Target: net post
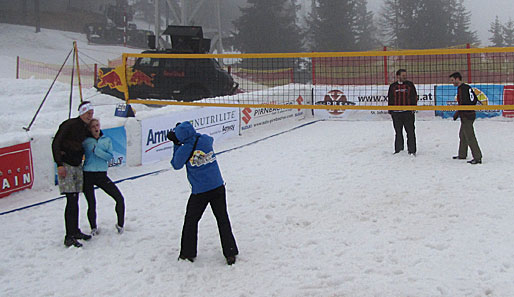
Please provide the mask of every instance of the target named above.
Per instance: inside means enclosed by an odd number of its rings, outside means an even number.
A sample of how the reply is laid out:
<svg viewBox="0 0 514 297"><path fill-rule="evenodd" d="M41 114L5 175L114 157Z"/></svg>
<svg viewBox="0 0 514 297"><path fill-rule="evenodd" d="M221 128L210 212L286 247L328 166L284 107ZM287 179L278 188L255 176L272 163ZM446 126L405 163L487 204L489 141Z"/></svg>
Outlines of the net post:
<svg viewBox="0 0 514 297"><path fill-rule="evenodd" d="M387 56L384 56L384 84L387 85L388 85L388 71ZM387 46L384 46L383 49L383 51L387 51Z"/></svg>
<svg viewBox="0 0 514 297"><path fill-rule="evenodd" d="M124 76L124 78L126 86L124 89L124 95L126 103L128 104L129 98L128 86L127 71L127 61L128 57L126 53L123 53L122 56L122 61Z"/></svg>
<svg viewBox="0 0 514 297"><path fill-rule="evenodd" d="M94 77L93 85L95 86L97 85L98 73L98 65L96 62L94 65L94 70L93 79Z"/></svg>
<svg viewBox="0 0 514 297"><path fill-rule="evenodd" d="M80 101L83 102L82 88L80 72L79 60L77 43L75 40L73 43L75 59L77 69L78 85L79 87Z"/></svg>
<svg viewBox="0 0 514 297"><path fill-rule="evenodd" d="M312 64L311 62L312 66L311 65L312 69L312 81L313 85L316 85L316 70L315 72L316 65L315 60L316 62L315 58L316 59L315 57L310 58L312 59Z"/></svg>
<svg viewBox="0 0 514 297"><path fill-rule="evenodd" d="M16 79L19 79L19 70L20 58L21 57L17 56L16 65Z"/></svg>
<svg viewBox="0 0 514 297"><path fill-rule="evenodd" d="M471 70L472 72L471 63L471 54L468 53L467 56L468 79L468 83L472 83L472 75ZM468 49L470 49L470 45L468 42L466 45L467 50Z"/></svg>

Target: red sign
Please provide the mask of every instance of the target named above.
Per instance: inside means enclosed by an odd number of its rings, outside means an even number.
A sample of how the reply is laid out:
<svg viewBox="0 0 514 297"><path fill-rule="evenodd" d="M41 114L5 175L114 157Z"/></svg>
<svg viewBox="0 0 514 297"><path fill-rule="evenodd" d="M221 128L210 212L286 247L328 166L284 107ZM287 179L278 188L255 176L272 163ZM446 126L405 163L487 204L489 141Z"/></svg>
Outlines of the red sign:
<svg viewBox="0 0 514 297"><path fill-rule="evenodd" d="M514 105L514 86L505 86L504 89L504 105ZM504 110L503 112L503 116L506 117L514 117L514 110Z"/></svg>
<svg viewBox="0 0 514 297"><path fill-rule="evenodd" d="M25 143L3 148L0 148L0 198L7 196L14 192L28 188L32 188L34 175L33 170L33 165L31 151L30 142Z"/></svg>

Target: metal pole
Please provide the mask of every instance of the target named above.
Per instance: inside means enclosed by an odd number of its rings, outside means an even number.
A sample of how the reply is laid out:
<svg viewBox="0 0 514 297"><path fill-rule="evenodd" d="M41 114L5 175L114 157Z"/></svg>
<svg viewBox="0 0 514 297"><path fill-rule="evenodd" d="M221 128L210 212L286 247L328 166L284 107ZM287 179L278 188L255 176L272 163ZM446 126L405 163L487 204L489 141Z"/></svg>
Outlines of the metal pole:
<svg viewBox="0 0 514 297"><path fill-rule="evenodd" d="M41 31L40 28L40 4L39 0L35 0L34 5L35 3L34 9L35 7L35 21L36 31L34 32L39 33Z"/></svg>
<svg viewBox="0 0 514 297"><path fill-rule="evenodd" d="M20 58L21 57L17 56L17 60L16 65L17 63L16 70L16 79L19 79L19 70Z"/></svg>
<svg viewBox="0 0 514 297"><path fill-rule="evenodd" d="M471 56L468 52L467 56L467 60L468 76L468 83L472 83L472 69L471 60ZM469 49L471 44L467 43L466 46L467 49Z"/></svg>
<svg viewBox="0 0 514 297"><path fill-rule="evenodd" d="M75 51L76 62L77 70L78 82L80 98L80 101L83 102L82 88L81 81L80 71L79 62L78 50L76 41L73 42L73 43Z"/></svg>
<svg viewBox="0 0 514 297"><path fill-rule="evenodd" d="M384 56L383 61L384 59L384 84L387 85L389 84L388 75L388 60L387 56ZM385 45L383 48L383 51L387 51L387 47Z"/></svg>
<svg viewBox="0 0 514 297"><path fill-rule="evenodd" d="M72 66L71 79L70 93L69 100L69 114L68 119L72 118L71 117L72 101L73 92L74 76L74 70L75 62L73 61L75 57L76 53L76 47L74 47L73 50Z"/></svg>
<svg viewBox="0 0 514 297"><path fill-rule="evenodd" d="M157 50L159 49L159 45L160 29L160 17L159 0L154 0L155 8L155 22L154 26L155 26L154 30L155 36L155 46Z"/></svg>
<svg viewBox="0 0 514 297"><path fill-rule="evenodd" d="M216 4L217 8L218 29L218 50L218 54L222 54L223 52L222 35L221 16L221 11L220 4L221 0L217 0Z"/></svg>
<svg viewBox="0 0 514 297"><path fill-rule="evenodd" d="M187 26L187 15L186 6L186 2L185 0L181 0L181 25L185 26L186 24Z"/></svg>
<svg viewBox="0 0 514 297"><path fill-rule="evenodd" d="M42 101L36 113L29 124L28 127L23 127L24 130L29 131L35 120L40 111L50 92L57 79L65 65L70 56L73 51L73 48L68 54L64 62L58 72L49 88Z"/></svg>

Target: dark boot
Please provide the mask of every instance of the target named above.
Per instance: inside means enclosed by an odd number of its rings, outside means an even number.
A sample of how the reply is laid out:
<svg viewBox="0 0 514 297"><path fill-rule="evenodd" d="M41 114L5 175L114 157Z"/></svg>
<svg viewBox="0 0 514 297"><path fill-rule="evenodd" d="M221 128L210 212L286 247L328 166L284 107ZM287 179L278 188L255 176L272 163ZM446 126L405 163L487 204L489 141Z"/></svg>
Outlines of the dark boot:
<svg viewBox="0 0 514 297"><path fill-rule="evenodd" d="M236 260L236 256L228 256L230 257L226 257L226 259L227 265L231 265L235 264Z"/></svg>
<svg viewBox="0 0 514 297"><path fill-rule="evenodd" d="M66 236L64 240L64 244L67 248L68 247L74 246L78 248L78 247L82 247L82 244L75 239L76 238Z"/></svg>

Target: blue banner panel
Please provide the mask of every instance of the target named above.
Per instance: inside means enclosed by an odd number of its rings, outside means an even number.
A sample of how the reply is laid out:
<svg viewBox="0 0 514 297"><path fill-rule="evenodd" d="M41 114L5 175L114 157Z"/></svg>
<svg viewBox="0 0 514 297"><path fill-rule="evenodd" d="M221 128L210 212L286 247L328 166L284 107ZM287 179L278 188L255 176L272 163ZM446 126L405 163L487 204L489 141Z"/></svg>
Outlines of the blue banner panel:
<svg viewBox="0 0 514 297"><path fill-rule="evenodd" d="M121 166L121 165L126 163L127 141L126 132L124 126L102 130L105 136L109 137L112 141L113 147L113 153L114 157L109 163L109 167Z"/></svg>
<svg viewBox="0 0 514 297"><path fill-rule="evenodd" d="M503 105L503 85L470 84L479 100L478 105ZM457 88L451 85L446 85L442 86L436 86L435 91L435 102L436 106L447 106L458 105L456 100ZM502 115L500 110L485 110L476 112L477 118L489 118ZM440 116L443 118L452 118L455 111L436 111L436 116Z"/></svg>

